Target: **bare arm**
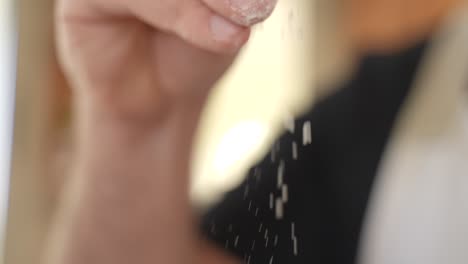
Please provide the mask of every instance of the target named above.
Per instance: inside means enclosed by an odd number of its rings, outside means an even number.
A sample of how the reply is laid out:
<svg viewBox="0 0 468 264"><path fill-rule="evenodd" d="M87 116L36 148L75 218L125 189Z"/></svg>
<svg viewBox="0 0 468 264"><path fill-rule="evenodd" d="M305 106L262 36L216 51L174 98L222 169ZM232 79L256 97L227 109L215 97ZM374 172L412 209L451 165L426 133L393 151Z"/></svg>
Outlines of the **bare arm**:
<svg viewBox="0 0 468 264"><path fill-rule="evenodd" d="M57 217L46 262L52 264L134 264L236 263L234 259L210 246L199 238L188 197L189 173L189 160L194 132L209 89L230 65L238 50L248 38L250 25L266 17L271 11L274 1L261 1L266 6L259 7L258 3L250 4L261 17L247 16L242 9L225 6L226 1L212 0L61 0L57 10L57 31L62 62L75 90L75 112L77 120L76 138L77 152L75 157L73 174ZM258 8L266 9L260 14Z"/></svg>
<svg viewBox="0 0 468 264"><path fill-rule="evenodd" d="M197 118L197 110L188 107L182 111L168 118L165 122L154 127L145 124L141 127L134 123L129 124L124 120L111 120L94 112L92 116L84 116L81 134L81 142L76 162L75 177L69 193L71 199L65 205L61 221L60 237L56 237L64 247L57 255L56 263L191 263L198 258L201 263L234 263L226 256L198 238L187 193L188 183L188 162L191 137Z"/></svg>

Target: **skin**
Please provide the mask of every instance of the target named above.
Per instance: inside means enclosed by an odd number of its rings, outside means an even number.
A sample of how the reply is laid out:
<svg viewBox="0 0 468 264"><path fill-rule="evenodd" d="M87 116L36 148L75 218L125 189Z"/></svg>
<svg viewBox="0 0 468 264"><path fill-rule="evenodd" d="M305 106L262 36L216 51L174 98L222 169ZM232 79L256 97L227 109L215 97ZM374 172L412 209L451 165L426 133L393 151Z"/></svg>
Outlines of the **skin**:
<svg viewBox="0 0 468 264"><path fill-rule="evenodd" d="M77 150L74 162L73 176L64 194L63 204L57 215L45 263L56 264L114 264L133 263L144 264L165 263L169 264L202 263L206 264L237 263L235 259L200 239L196 229L196 220L192 213L188 196L188 169L193 136L208 92L232 62L239 50L248 39L252 25L267 18L275 4L269 0L252 11L261 15L253 19L240 8L233 7L231 2L222 0L58 0L56 24L61 63L74 88ZM343 21L358 53L370 50L386 52L405 47L432 32L447 12L455 7L456 0L349 0L344 2ZM255 0L244 0L245 3L260 3Z"/></svg>

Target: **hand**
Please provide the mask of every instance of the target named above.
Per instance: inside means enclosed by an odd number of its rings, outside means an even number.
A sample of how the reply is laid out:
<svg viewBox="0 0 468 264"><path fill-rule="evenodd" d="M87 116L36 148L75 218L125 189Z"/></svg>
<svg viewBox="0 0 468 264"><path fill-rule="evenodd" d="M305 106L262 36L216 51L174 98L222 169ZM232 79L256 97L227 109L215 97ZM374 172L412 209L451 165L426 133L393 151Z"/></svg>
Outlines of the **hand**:
<svg viewBox="0 0 468 264"><path fill-rule="evenodd" d="M73 163L73 182L70 201L63 203L52 241L61 246L51 250L49 263L114 263L192 263L200 255L200 263L230 263L230 258L214 250L198 249L198 237L188 196L190 148L199 113L209 89L225 71L249 36L250 26L266 18L272 11L276 0L58 0L57 13L57 35L61 61L75 91L78 121L77 148ZM161 118L168 122L160 123Z"/></svg>
<svg viewBox="0 0 468 264"><path fill-rule="evenodd" d="M100 107L122 116L147 119L164 115L173 108L192 103L201 104L209 90L231 64L238 51L249 38L250 26L267 18L276 4L276 0L59 0L56 13L58 45L61 61L79 100L92 101L92 105Z"/></svg>

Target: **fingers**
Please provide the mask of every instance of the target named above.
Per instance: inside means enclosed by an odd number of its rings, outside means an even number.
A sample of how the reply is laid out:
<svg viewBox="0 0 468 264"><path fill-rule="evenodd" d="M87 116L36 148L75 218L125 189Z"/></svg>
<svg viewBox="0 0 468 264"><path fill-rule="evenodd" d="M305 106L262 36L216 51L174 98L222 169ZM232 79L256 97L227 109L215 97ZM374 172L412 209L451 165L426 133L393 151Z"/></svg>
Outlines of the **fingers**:
<svg viewBox="0 0 468 264"><path fill-rule="evenodd" d="M269 17L269 16L273 11L276 5L277 0L201 0L208 6L216 12L231 20L240 25L247 26L251 26L254 24L262 21Z"/></svg>
<svg viewBox="0 0 468 264"><path fill-rule="evenodd" d="M250 29L232 22L221 15L218 15L204 4L198 0L140 0L136 1L126 0L121 0L121 2L126 4L133 14L150 25L157 29L167 31L174 33L186 41L194 45L203 49L219 53L232 53L237 52L242 45L247 41L250 33Z"/></svg>
<svg viewBox="0 0 468 264"><path fill-rule="evenodd" d="M67 8L68 12L77 13L84 10L84 15L101 16L107 14L119 16L134 16L158 30L174 33L187 42L203 49L219 53L236 53L248 38L251 31L248 27L265 19L270 15L276 4L277 0L85 0L81 1L73 0L60 0Z"/></svg>

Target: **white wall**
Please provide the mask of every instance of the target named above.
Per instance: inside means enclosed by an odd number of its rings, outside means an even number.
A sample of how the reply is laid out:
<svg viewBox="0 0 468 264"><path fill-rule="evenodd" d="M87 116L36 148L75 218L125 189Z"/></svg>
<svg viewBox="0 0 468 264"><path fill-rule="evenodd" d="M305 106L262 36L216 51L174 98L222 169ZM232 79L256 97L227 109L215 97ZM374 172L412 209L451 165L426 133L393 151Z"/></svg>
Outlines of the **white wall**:
<svg viewBox="0 0 468 264"><path fill-rule="evenodd" d="M15 36L13 24L12 1L4 0L0 0L0 263L3 263L2 253L4 245L4 231L6 219L6 214L8 202L8 196L10 169L13 123L14 96L15 80L15 72L16 68L15 63L16 58L15 51Z"/></svg>

